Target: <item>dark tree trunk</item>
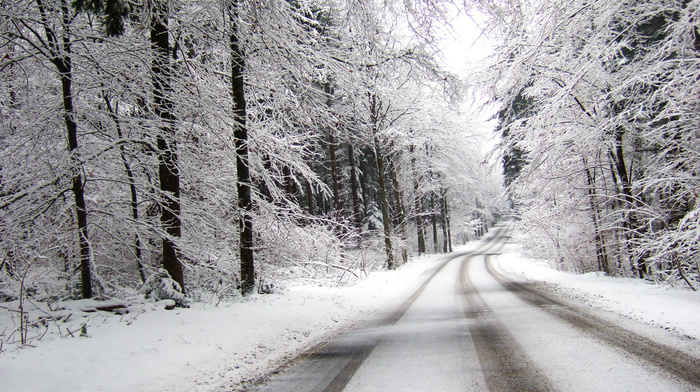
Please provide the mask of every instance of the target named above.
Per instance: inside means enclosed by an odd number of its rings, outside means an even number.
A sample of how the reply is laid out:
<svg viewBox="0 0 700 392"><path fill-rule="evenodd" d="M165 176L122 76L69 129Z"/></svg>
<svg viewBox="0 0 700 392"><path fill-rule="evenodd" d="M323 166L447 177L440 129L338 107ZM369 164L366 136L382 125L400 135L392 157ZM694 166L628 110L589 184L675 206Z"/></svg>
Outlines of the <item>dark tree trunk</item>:
<svg viewBox="0 0 700 392"><path fill-rule="evenodd" d="M398 219L398 226L403 240L405 241L407 237L406 233L405 216L405 212L402 200L402 197L395 166L391 160L389 163L389 173L391 177L393 190L394 190L394 197ZM407 263L408 257L407 248L403 247L401 254L403 263Z"/></svg>
<svg viewBox="0 0 700 392"><path fill-rule="evenodd" d="M63 29L60 43L56 34L49 26L49 17L42 1L38 0L37 4L40 11L52 62L58 71L62 89L63 111L70 155L72 175L72 189L76 211L76 219L78 228L81 277L81 294L83 298L92 298L91 265L90 260L91 252L88 234L87 219L87 212L79 160L77 156L78 143L77 130L77 123L75 123L72 90L72 82L73 78L72 67L70 32L70 16L68 2L64 0L61 4L61 21Z"/></svg>
<svg viewBox="0 0 700 392"><path fill-rule="evenodd" d="M175 241L181 237L180 202L180 190L176 135L174 127L173 104L170 97L172 92L171 81L172 71L170 61L170 55L168 21L168 2L164 0L156 0L152 2L150 32L150 39L153 58L151 64L153 88L154 110L157 117L162 121L157 138L159 165L160 191L163 199L161 203L161 223L167 235L162 239L162 247L163 267L180 286L185 293L183 269Z"/></svg>
<svg viewBox="0 0 700 392"><path fill-rule="evenodd" d="M353 210L354 220L356 227L358 235L361 235L362 229L362 217L360 209L359 199L358 194L358 183L355 165L354 150L351 142L349 142L347 146L348 146L348 156L350 168L351 191L352 195Z"/></svg>
<svg viewBox="0 0 700 392"><path fill-rule="evenodd" d="M336 152L337 145L334 133L335 133L335 130L331 128L329 131L329 148L331 164L332 192L333 190L333 204L334 210L339 213L342 211L343 207L340 196L340 190L337 159Z"/></svg>
<svg viewBox="0 0 700 392"><path fill-rule="evenodd" d="M307 202L308 206L308 211L311 216L315 216L314 200L314 196L310 181L307 180L306 183Z"/></svg>
<svg viewBox="0 0 700 392"><path fill-rule="evenodd" d="M639 229L636 215L634 211L635 203L632 193L631 182L627 169L624 156L624 149L623 142L624 130L618 128L615 132L615 152L611 155L614 161L615 166L621 185L622 195L626 204L626 225L632 237L637 237L639 234L638 229ZM638 261L632 264L632 268L636 271L641 280L648 274L648 267L646 264L645 257L642 255ZM628 240L628 250L630 255L632 254L629 242Z"/></svg>
<svg viewBox="0 0 700 392"><path fill-rule="evenodd" d="M340 214L343 208L340 195L340 189L337 156L337 143L335 135L336 130L332 127L328 127L328 131L329 143L328 141L331 169L331 180L332 182L331 187L333 194L333 209ZM330 81L323 83L324 92L326 97L326 104L329 111L332 111L334 89Z"/></svg>
<svg viewBox="0 0 700 392"><path fill-rule="evenodd" d="M132 214L132 219L137 222L139 218L138 207L138 196L133 171L127 159L124 144L120 144L119 147L121 160L125 170L129 184L131 198L130 203ZM142 248L140 238L137 231L134 235L134 252L137 262L137 266L142 282L146 282L146 277L144 267L142 261ZM110 100L106 93L104 93L103 97L110 116L115 125L118 139L122 139L123 135L121 129L121 125L118 117L117 116L117 109L112 107Z"/></svg>
<svg viewBox="0 0 700 392"><path fill-rule="evenodd" d="M443 193L440 198L441 210L441 216L443 236L443 252L446 253L451 251L451 243L449 229L449 222L446 195L447 194Z"/></svg>
<svg viewBox="0 0 700 392"><path fill-rule="evenodd" d="M296 193L295 184L292 180L292 174L291 169L286 164L283 168L284 188L287 195L294 200L296 200Z"/></svg>
<svg viewBox="0 0 700 392"><path fill-rule="evenodd" d="M375 94L371 94L370 97L371 122L377 165L379 189L380 205L383 220L385 243L385 247L387 258L387 268L391 270L396 268L393 258L393 254L391 236L391 223L389 213L389 206L387 197L385 175L384 159L380 143L378 137L378 131L379 115L381 103L379 103Z"/></svg>
<svg viewBox="0 0 700 392"><path fill-rule="evenodd" d="M59 67L63 98L65 123L68 135L69 147L73 168L72 189L74 196L79 237L80 262L81 270L81 293L83 298L92 298L91 274L90 255L91 253L88 234L87 219L87 212L84 197L83 181L78 167L79 163L75 151L78 147L77 134L77 125L73 118L74 113L72 95L72 66L69 52L67 52L65 57L61 60L63 66Z"/></svg>
<svg viewBox="0 0 700 392"><path fill-rule="evenodd" d="M361 169L360 184L360 188L362 196L363 206L363 215L367 217L368 207L368 203L370 199L367 188L367 182L369 176L367 170L362 170L362 161L358 165Z"/></svg>
<svg viewBox="0 0 700 392"><path fill-rule="evenodd" d="M588 188L588 197L591 210L591 217L594 228L594 239L596 246L596 253L598 264L598 269L611 276L605 244L601 235L599 224L599 213L598 206L596 201L595 180L590 168L589 168L585 159L583 159L584 168L586 172Z"/></svg>
<svg viewBox="0 0 700 392"><path fill-rule="evenodd" d="M426 249L425 234L422 216L422 204L419 196L415 196L416 221L417 231L418 251L419 255L426 253Z"/></svg>
<svg viewBox="0 0 700 392"><path fill-rule="evenodd" d="M418 191L419 187L419 181L417 177L415 165L415 158L413 155L415 148L412 144L409 150L411 154L411 168L413 175L413 182L414 190L416 193L414 197L414 207L415 211L416 223L418 242L418 251L419 255L426 253L425 233L424 232L422 214L422 207L421 198Z"/></svg>
<svg viewBox="0 0 700 392"><path fill-rule="evenodd" d="M248 137L246 123L246 101L244 90L245 53L240 44L238 35L239 11L239 0L230 0L229 8L231 26L230 37L231 63L231 75L234 124L234 139L236 152L238 206L240 213L240 223L239 236L241 293L245 296L253 292L255 285L255 273L253 248L252 201L250 174L248 160Z"/></svg>
<svg viewBox="0 0 700 392"><path fill-rule="evenodd" d="M432 193L430 199L431 221L432 225L433 243L434 252L438 253L439 249L438 240L437 219L437 215L435 209L434 197L434 193Z"/></svg>
<svg viewBox="0 0 700 392"><path fill-rule="evenodd" d="M448 205L446 194L443 200L444 206L445 224L447 229L448 247L448 251L451 252L453 251L453 243L451 233L450 215L449 204Z"/></svg>
<svg viewBox="0 0 700 392"><path fill-rule="evenodd" d="M405 211L404 206L402 200L402 196L398 179L395 166L390 160L389 165L389 174L391 177L395 205L398 219L397 223L401 231L405 233L404 222L405 224Z"/></svg>

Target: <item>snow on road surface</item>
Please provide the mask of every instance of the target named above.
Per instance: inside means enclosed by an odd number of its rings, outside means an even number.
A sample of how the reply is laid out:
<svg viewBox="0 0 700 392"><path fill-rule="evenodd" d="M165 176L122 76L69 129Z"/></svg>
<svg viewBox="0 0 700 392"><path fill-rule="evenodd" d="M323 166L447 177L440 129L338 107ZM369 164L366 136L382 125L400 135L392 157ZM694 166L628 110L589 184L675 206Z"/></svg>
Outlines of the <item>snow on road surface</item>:
<svg viewBox="0 0 700 392"><path fill-rule="evenodd" d="M598 315L596 310L550 297L527 283L513 282L500 271L492 248L473 252L457 252L431 274L426 282L395 311L385 311L388 315L358 326L300 362L271 377L256 392L311 391L488 391L687 391L700 389L700 354L696 341L672 335L655 327L639 326L643 333L617 324L620 315ZM654 338L664 333L666 345L657 344ZM688 345L684 351L678 345Z"/></svg>
<svg viewBox="0 0 700 392"><path fill-rule="evenodd" d="M505 252L497 257L497 264L509 275L533 282L542 282L541 287L560 295L586 304L590 307L620 314L632 319L700 340L700 292L694 292L681 285L677 289L666 285L657 285L637 278L606 277L598 273L592 273L580 275L567 273L551 268L546 260L524 257L518 250L518 246L512 245L506 248Z"/></svg>
<svg viewBox="0 0 700 392"><path fill-rule="evenodd" d="M352 287L324 287L304 286L292 287L282 294L256 296L244 302L221 304L217 306L197 304L190 309L165 310L157 308L123 316L99 313L92 316L87 325L88 337L60 338L51 334L32 344L36 347L15 348L6 345L0 356L0 376L3 391L210 391L221 390L264 375L324 340L348 328L356 320L392 301L407 297L435 266L445 260L445 254L417 258L397 271L373 273L369 278ZM571 275L552 270L543 262L522 257L511 247L507 253L491 258L495 267L505 275L533 282L547 280L546 284L538 284L567 299L582 302L605 317L620 314L628 318L628 329L638 330L666 342L676 342L674 347L697 353L700 336L700 295L686 290L650 285L635 279L610 278L592 275ZM577 345L584 343L553 337L547 344L561 351L560 361L547 364L547 373L561 371L561 363L575 361L596 370L595 376L606 386L606 363L594 363L577 355ZM428 300L416 300L416 309L406 311L407 323L415 312L430 312L431 307L454 306L448 303L433 304ZM542 327L532 320L505 325L514 337L521 336L523 329ZM445 334L451 334L460 321L431 320L440 324ZM483 295L484 303L496 306L506 293ZM538 354L537 343L524 338L521 344L535 358ZM632 364L629 370L633 375L649 371L644 365ZM477 262L469 266L474 282L481 273ZM15 325L5 314L0 319L0 329ZM563 375L575 391L577 375ZM668 335L688 336L679 343ZM398 322L396 328L416 328L411 322L403 326ZM516 313L508 317L514 321L523 316ZM481 284L490 285L488 279L478 278ZM457 250L463 252L473 248L475 244ZM656 327L637 326L639 321ZM440 358L434 358L434 364L439 365ZM426 293L437 289L426 287ZM471 364L475 358L465 358Z"/></svg>
<svg viewBox="0 0 700 392"><path fill-rule="evenodd" d="M431 267L440 254L417 258L397 271L376 271L357 285L346 287L319 287L313 285L290 287L281 294L257 295L238 303L222 303L218 305L195 304L189 309L168 310L148 304L143 310L120 316L105 312L91 313L87 322L87 337L79 337L82 319L63 325L63 335L69 330L76 331L73 338L61 338L52 332L22 349L5 344L0 356L0 390L4 392L59 391L130 391L209 391L222 384L230 385L258 377L267 373L342 330L388 301L403 294L423 272ZM0 331L16 329L16 322L3 310L0 314Z"/></svg>

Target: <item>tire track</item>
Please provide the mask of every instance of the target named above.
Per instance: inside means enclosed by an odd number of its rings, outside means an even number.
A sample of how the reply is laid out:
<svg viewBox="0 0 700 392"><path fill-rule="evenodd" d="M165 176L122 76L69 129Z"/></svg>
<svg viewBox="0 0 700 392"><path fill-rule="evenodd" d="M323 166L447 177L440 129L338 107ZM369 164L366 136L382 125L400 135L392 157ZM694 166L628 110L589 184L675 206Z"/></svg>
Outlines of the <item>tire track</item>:
<svg viewBox="0 0 700 392"><path fill-rule="evenodd" d="M497 320L473 284L468 273L468 268L473 256L466 256L462 261L460 268L458 288L462 292L458 293L463 300L465 317L472 321L469 328L486 381L489 391L493 392L510 391L549 391L553 390L546 379L501 322Z"/></svg>
<svg viewBox="0 0 700 392"><path fill-rule="evenodd" d="M487 243L473 251L462 254L453 255L449 257L433 271L430 275L414 293L394 312L375 327L385 327L395 325L403 316L410 307L421 294L436 275L443 270L446 265L454 259L462 256L482 253L497 246L503 246L503 236L504 230L501 226L497 229L489 239ZM361 347L356 351L329 384L322 389L324 391L342 391L349 382L360 367L373 351L381 342L383 337L379 336ZM319 353L310 354L312 358L316 356L323 356L325 350L321 350Z"/></svg>
<svg viewBox="0 0 700 392"><path fill-rule="evenodd" d="M493 278L502 286L526 302L538 307L563 320L580 330L593 336L599 340L639 358L686 382L700 389L700 359L640 335L586 312L557 300L539 291L508 279L493 268L490 260L491 256L486 256L485 261L486 269Z"/></svg>
<svg viewBox="0 0 700 392"><path fill-rule="evenodd" d="M502 245L504 228L498 227L478 248L473 251L449 255L438 265L430 271L425 279L415 291L392 312L387 316L379 320L365 322L354 328L354 332L358 332L363 336L353 338L341 337L331 342L319 345L274 371L275 376L265 376L250 382L254 390L272 392L293 390L298 391L342 391L348 384L362 365L384 338L384 334L375 332L384 327L394 326L404 315L433 279L448 264L457 258L483 253ZM299 369L296 373L292 366Z"/></svg>

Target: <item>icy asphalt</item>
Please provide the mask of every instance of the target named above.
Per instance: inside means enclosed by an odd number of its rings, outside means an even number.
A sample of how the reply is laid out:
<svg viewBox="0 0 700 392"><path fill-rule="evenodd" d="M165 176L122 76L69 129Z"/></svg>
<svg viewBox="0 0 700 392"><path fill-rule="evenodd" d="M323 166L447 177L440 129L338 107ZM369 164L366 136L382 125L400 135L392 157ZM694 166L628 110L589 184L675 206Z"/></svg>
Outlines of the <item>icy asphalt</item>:
<svg viewBox="0 0 700 392"><path fill-rule="evenodd" d="M391 304L345 334L323 346L274 375L263 379L252 390L263 392L297 391L700 391L700 362L695 351L684 349L685 341L667 335L662 342L655 341L658 331L647 333L641 325L630 330L629 323L550 296L534 287L509 280L491 262L492 255L497 254L506 237L504 228L498 228L483 246L471 252L451 255L425 273L410 297Z"/></svg>

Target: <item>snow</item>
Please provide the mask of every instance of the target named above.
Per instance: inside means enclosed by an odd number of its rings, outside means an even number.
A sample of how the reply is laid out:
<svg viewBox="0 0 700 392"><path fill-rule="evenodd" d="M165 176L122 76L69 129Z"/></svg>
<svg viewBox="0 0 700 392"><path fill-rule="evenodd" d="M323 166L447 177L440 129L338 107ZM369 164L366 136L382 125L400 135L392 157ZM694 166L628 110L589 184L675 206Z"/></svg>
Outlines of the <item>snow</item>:
<svg viewBox="0 0 700 392"><path fill-rule="evenodd" d="M107 312L90 312L96 301L74 301L64 306L73 316L65 323L61 322L63 336L69 336L66 331L72 331L73 337L60 337L55 331L21 349L6 345L0 356L0 377L3 391L209 391L237 384L264 375L348 327L356 320L395 298L407 296L418 276L436 265L436 260L443 256L419 257L398 271L379 271L354 286L336 287L299 286L289 288L281 294L255 295L241 302L221 304L217 306L194 303L187 309L166 310L167 301L146 303L124 315L117 315ZM15 321L4 311L0 316L0 332L16 329ZM82 324L86 324L87 337L80 337Z"/></svg>
<svg viewBox="0 0 700 392"><path fill-rule="evenodd" d="M215 305L196 303L187 309L166 310L169 301L147 302L120 315L111 312L93 311L94 302L86 301L64 304L65 311L74 315L60 322L62 338L53 327L42 339L31 340L31 346L5 345L0 353L0 377L3 391L206 391L231 390L231 386L265 375L318 344L350 327L355 322L388 303L405 297L416 288L423 275L439 264L446 255L431 255L416 258L398 270L374 272L368 278L353 286L339 287L300 286L290 287L280 294L255 295L241 302ZM520 279L539 282L557 294L601 310L653 325L696 340L700 339L700 294L676 288L652 285L636 279L612 278L593 274L574 275L552 270L545 261L522 257L514 246L508 246L503 254L493 259L503 272ZM16 324L9 312L3 310L0 314L0 331L4 340Z"/></svg>
<svg viewBox="0 0 700 392"><path fill-rule="evenodd" d="M700 340L700 292L694 292L683 287L674 288L667 285L657 285L641 279L605 276L599 273L591 273L579 275L562 272L551 268L547 260L526 257L517 251L517 246L510 245L504 254L497 256L496 260L501 269L509 275L528 281L537 282L548 290L558 295L606 312L618 314L645 324L656 326L696 340Z"/></svg>

